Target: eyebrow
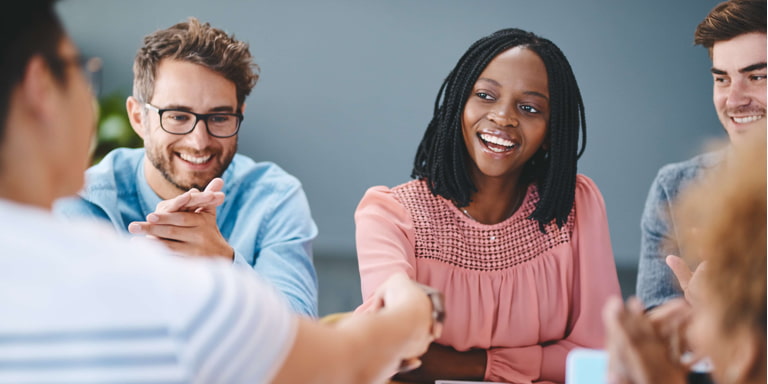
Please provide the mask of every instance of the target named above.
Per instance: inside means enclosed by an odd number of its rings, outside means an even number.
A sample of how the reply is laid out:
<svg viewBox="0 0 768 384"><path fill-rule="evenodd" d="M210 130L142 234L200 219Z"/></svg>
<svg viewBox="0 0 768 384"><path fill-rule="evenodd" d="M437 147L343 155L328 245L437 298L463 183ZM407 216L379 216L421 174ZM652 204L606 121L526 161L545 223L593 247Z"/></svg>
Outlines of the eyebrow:
<svg viewBox="0 0 768 384"><path fill-rule="evenodd" d="M750 65L738 70L739 73L745 73L767 68L766 67L766 62L760 62L762 63L757 63ZM714 67L711 68L711 73L718 75L726 75L727 73L728 72Z"/></svg>
<svg viewBox="0 0 768 384"><path fill-rule="evenodd" d="M524 91L523 94L540 97L548 101L550 99L545 94L535 91ZM491 83L495 85L496 86L501 86L501 84L494 80L489 78L478 78L478 81L486 81Z"/></svg>
<svg viewBox="0 0 768 384"><path fill-rule="evenodd" d="M217 112L226 113L232 113L236 110L232 107L228 106L219 106L211 109L206 113L213 113ZM172 104L160 109L174 109L179 110L188 111L192 112L192 108L185 106L176 104Z"/></svg>

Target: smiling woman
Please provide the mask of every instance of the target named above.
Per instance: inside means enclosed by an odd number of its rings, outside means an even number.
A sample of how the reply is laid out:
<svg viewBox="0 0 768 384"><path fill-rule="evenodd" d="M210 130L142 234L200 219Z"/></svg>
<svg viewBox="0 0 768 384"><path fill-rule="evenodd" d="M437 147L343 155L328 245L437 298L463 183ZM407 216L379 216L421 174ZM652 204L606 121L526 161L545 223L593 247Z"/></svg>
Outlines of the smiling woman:
<svg viewBox="0 0 768 384"><path fill-rule="evenodd" d="M501 222L517 210L525 193L525 182L519 182L526 164L538 153L545 153L547 148L546 138L549 115L549 95L546 69L543 62L536 53L518 45L498 55L489 63L476 82L465 104L462 122L463 137L471 160L468 164L472 181L478 190L488 190L478 185L498 184L500 180L504 186L516 186L511 199L501 199L499 208L483 212L477 204L464 209L475 212L470 216L488 225Z"/></svg>
<svg viewBox="0 0 768 384"><path fill-rule="evenodd" d="M604 343L600 311L608 296L620 294L602 195L590 178L576 173L576 162L584 147L584 108L576 81L566 57L551 41L519 29L504 29L476 41L456 64L439 91L433 115L417 151L411 181L391 188L376 186L366 192L356 211L357 246L364 302L358 312L375 305L373 293L392 273L404 272L421 283L445 292L447 315L443 334L422 358L423 365L413 372L397 375L396 379L411 382L433 382L437 379L483 380L509 382L563 382L567 352L576 346L598 348Z"/></svg>

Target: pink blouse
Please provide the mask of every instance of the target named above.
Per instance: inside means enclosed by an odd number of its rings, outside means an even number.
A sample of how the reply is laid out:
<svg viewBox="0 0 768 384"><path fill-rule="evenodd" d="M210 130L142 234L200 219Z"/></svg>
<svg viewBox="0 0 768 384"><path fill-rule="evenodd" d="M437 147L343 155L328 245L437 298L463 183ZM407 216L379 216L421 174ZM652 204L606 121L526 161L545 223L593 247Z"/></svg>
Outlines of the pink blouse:
<svg viewBox="0 0 768 384"><path fill-rule="evenodd" d="M604 200L594 182L584 175L577 175L574 209L561 229L552 223L546 226L546 235L540 231L538 222L526 218L532 213L539 198L536 186L531 185L521 206L511 217L498 224L486 225L470 219L446 199L431 194L423 181L415 180L390 189L380 186L369 188L355 212L357 249L364 303L357 310L366 308L375 289L392 273L402 270L417 281L441 290L445 296L446 317L444 330L437 342L461 351L477 348L487 349L486 380L519 383L544 382L564 382L566 354L574 347L603 348L602 306L608 297L621 294L612 253Z"/></svg>

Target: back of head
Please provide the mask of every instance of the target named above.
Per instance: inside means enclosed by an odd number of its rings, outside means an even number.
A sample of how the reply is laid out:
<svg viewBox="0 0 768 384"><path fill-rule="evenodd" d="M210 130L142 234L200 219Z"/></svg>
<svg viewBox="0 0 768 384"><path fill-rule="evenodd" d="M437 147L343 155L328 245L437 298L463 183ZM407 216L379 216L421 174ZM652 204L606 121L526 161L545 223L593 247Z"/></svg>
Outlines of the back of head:
<svg viewBox="0 0 768 384"><path fill-rule="evenodd" d="M14 3L14 11L7 10L0 13L0 141L1 145L6 128L11 92L22 80L28 62L34 55L43 55L55 77L64 80L64 67L59 59L58 51L59 45L64 35L64 30L54 8L55 0L26 0L22 2Z"/></svg>
<svg viewBox="0 0 768 384"><path fill-rule="evenodd" d="M708 262L703 274L707 303L720 310L720 318L716 320L721 329L713 330L727 337L730 331L747 328L760 340L765 340L766 334L766 185L766 136L764 130L754 131L755 137L737 151L732 151L724 163L705 178L702 183L682 193L680 203L681 228L693 228L681 234L688 253L686 257L700 257Z"/></svg>
<svg viewBox="0 0 768 384"><path fill-rule="evenodd" d="M468 155L462 133L462 116L464 107L479 76L494 58L505 51L518 46L529 49L538 55L544 63L548 78L550 112L547 136L550 150L538 152L523 169L523 182L537 182L541 198L532 216L543 226L554 220L561 226L565 221L573 205L576 176L576 161L585 148L586 130L583 101L571 66L562 51L551 41L530 32L515 28L510 28L497 31L478 40L469 47L446 78L439 91L435 102L434 113L420 144L415 158L412 177L426 179L432 192L454 202L460 206L466 206L475 189L466 166ZM582 133L581 147L578 139Z"/></svg>
<svg viewBox="0 0 768 384"><path fill-rule="evenodd" d="M201 65L218 73L234 83L236 87L238 106L240 108L258 80L258 66L254 63L247 43L236 40L234 35L228 35L225 31L213 27L208 23L202 23L197 19L192 17L185 21L147 35L144 39L143 45L138 51L135 58L133 68L134 75L133 96L144 102L150 102L153 95L155 76L160 61L166 59L177 60Z"/></svg>
<svg viewBox="0 0 768 384"><path fill-rule="evenodd" d="M743 34L755 32L766 33L766 0L728 0L717 5L697 27L694 36L694 44L701 45L709 50L711 55L711 50L715 43L728 40Z"/></svg>

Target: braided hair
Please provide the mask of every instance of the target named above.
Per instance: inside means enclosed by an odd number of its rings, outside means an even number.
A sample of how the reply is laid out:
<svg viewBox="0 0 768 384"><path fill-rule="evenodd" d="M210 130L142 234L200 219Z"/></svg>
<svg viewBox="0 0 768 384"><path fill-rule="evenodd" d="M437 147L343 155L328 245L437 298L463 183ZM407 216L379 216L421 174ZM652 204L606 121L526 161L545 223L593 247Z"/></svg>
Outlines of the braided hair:
<svg viewBox="0 0 768 384"><path fill-rule="evenodd" d="M491 60L504 51L520 46L535 52L542 60L546 68L550 98L550 115L547 131L549 145L547 151L542 148L524 165L521 182L526 183L536 182L541 197L529 219L538 221L541 230L554 219L559 228L565 223L573 206L578 158L583 154L586 143L586 127L584 107L578 86L569 63L559 48L551 41L524 30L510 28L500 30L478 40L470 46L444 81L436 97L433 116L417 149L411 177L425 180L432 194L441 196L461 207L469 205L471 194L477 190L467 169L469 158L462 132L462 117L466 103L476 81ZM580 131L582 136L580 149L578 144Z"/></svg>

